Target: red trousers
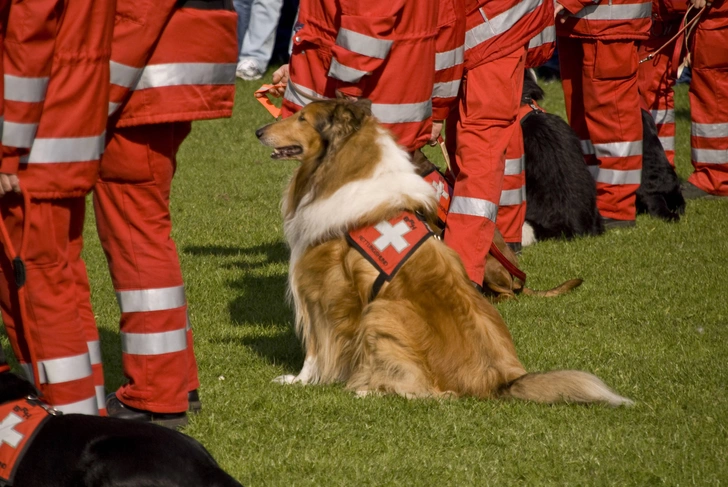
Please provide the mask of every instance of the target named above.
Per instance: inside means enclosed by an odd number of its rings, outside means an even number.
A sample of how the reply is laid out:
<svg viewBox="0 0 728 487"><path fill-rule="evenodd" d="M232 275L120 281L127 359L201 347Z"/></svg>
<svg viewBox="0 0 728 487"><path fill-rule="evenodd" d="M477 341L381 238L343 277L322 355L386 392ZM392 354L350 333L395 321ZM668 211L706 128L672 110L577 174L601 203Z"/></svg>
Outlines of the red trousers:
<svg viewBox="0 0 728 487"><path fill-rule="evenodd" d="M199 387L199 382L181 270L175 244L171 237L172 224L169 207L170 188L176 167L176 152L192 126L189 121L112 129L101 164L100 179L94 190L94 206L99 236L106 256L121 312L122 367L129 382L117 390L117 397L124 403L135 408L162 413L186 412L188 406L187 393Z"/></svg>
<svg viewBox="0 0 728 487"><path fill-rule="evenodd" d="M32 200L27 209L19 196L12 194L3 197L0 210L15 251L21 253L21 243L24 238L28 245L21 255L25 263L27 278L23 288L23 306L25 313L21 312L20 294L15 282L13 269L6 253L6 243L2 242L3 251L0 257L0 302L5 327L15 354L27 374L32 378L32 358L37 363L41 393L46 401L64 413L103 414L105 410L103 376L98 333L91 308L88 280L84 263L80 258L85 205L84 197L47 200ZM28 235L23 235L25 218L29 219Z"/></svg>
<svg viewBox="0 0 728 487"><path fill-rule="evenodd" d="M452 168L455 181L444 237L445 242L459 254L472 281L481 284L484 276L485 259L493 239L503 183L506 161L506 150L518 127L517 116L520 104L526 51L525 46L512 54L466 71L463 81L457 111L452 110L446 125L448 150L451 154Z"/></svg>
<svg viewBox="0 0 728 487"><path fill-rule="evenodd" d="M635 40L607 41L559 37L558 44L562 83L565 96L566 112L571 126L581 139L586 161L595 177L597 189L597 206L602 216L619 220L635 220L635 195L641 181L642 155L642 130L640 98L637 80L638 59Z"/></svg>
<svg viewBox="0 0 728 487"><path fill-rule="evenodd" d="M721 196L728 196L728 107L725 102L728 98L728 29L725 25L719 29L702 29L705 21L701 20L701 23L696 31L693 51L692 78L689 94L691 109L691 158L695 172L688 178L691 183L709 193ZM708 19L713 14L723 16L723 22L728 8L724 2L720 8L721 12L708 11ZM714 24L720 21L719 16L712 20Z"/></svg>
<svg viewBox="0 0 728 487"><path fill-rule="evenodd" d="M511 139L507 147L502 190L500 198L496 224L505 241L511 243L521 243L522 229L526 212L526 201L523 135L519 118L515 124Z"/></svg>
<svg viewBox="0 0 728 487"><path fill-rule="evenodd" d="M671 45L656 54L654 58L639 65L638 76L639 88L643 106L650 111L655 121L659 137L670 164L674 166L675 150L675 129L674 94L673 88L676 82L671 73L673 67L671 61L674 44ZM659 35L653 35L647 40L641 43L638 52L640 59L644 59L661 47L677 32L680 26L680 19L669 22L653 22L653 32L659 32Z"/></svg>

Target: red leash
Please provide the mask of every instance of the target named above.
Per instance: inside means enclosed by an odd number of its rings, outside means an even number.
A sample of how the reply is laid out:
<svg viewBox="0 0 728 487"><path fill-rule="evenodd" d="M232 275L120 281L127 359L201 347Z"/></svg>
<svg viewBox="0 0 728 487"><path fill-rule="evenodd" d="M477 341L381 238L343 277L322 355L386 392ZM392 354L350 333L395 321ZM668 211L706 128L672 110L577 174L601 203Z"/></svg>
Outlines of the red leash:
<svg viewBox="0 0 728 487"><path fill-rule="evenodd" d="M38 360L32 345L27 317L25 294L26 272L25 263L22 257L25 253L27 246L27 235L29 234L30 220L29 216L30 204L30 196L25 192L22 193L24 209L23 233L21 239L20 252L17 254L13 245L5 224L4 220L0 217L0 233L2 237L6 253L12 264L18 296L19 308L22 332L28 347L34 378L36 388L40 391L40 376L38 368Z"/></svg>
<svg viewBox="0 0 728 487"><path fill-rule="evenodd" d="M524 285L526 281L526 274L512 263L498 248L493 242L488 252L495 257L506 269L511 275L520 280L521 280Z"/></svg>

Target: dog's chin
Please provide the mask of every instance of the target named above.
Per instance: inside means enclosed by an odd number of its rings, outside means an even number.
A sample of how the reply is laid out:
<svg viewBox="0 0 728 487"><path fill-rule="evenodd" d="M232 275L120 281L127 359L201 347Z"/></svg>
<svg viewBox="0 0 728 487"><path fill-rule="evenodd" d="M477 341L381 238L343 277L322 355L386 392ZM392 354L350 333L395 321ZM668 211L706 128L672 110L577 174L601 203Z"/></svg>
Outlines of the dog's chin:
<svg viewBox="0 0 728 487"><path fill-rule="evenodd" d="M286 159L299 159L299 157L303 152L303 148L300 146L295 145L291 146L276 147L270 157L275 160Z"/></svg>

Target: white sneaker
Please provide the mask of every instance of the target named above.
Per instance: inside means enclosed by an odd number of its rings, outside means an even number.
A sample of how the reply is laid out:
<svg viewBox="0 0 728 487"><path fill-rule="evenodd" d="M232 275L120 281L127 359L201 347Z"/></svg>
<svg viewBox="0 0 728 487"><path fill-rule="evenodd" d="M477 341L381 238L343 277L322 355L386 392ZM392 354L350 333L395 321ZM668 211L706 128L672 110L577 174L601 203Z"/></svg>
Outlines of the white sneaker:
<svg viewBox="0 0 728 487"><path fill-rule="evenodd" d="M259 70L254 60L248 59L244 59L238 63L236 71L236 76L244 80L256 80L262 78L263 73Z"/></svg>

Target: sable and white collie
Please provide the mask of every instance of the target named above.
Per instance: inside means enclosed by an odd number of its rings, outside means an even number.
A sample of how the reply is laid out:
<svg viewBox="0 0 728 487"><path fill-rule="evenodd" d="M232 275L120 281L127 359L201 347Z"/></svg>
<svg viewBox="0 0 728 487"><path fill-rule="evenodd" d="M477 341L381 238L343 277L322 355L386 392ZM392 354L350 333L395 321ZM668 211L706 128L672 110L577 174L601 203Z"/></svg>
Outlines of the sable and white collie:
<svg viewBox="0 0 728 487"><path fill-rule="evenodd" d="M278 377L277 382L306 384L342 382L356 394L393 393L410 398L452 396L473 396L481 398L516 398L547 403L566 402L584 403L599 402L615 406L633 403L610 390L599 378L582 371L557 371L528 374L518 359L509 330L495 308L473 287L457 254L435 237L425 237L406 262L387 281L380 281L381 272L347 240L348 233L389 221L405 211L432 220L436 214L436 195L431 185L418 176L410 158L372 116L369 101L328 100L310 103L296 115L256 130L261 143L274 148L272 159L298 159L301 163L294 174L283 198L284 233L291 249L289 276L290 293L295 310L296 330L305 347L305 361L299 374Z"/></svg>

